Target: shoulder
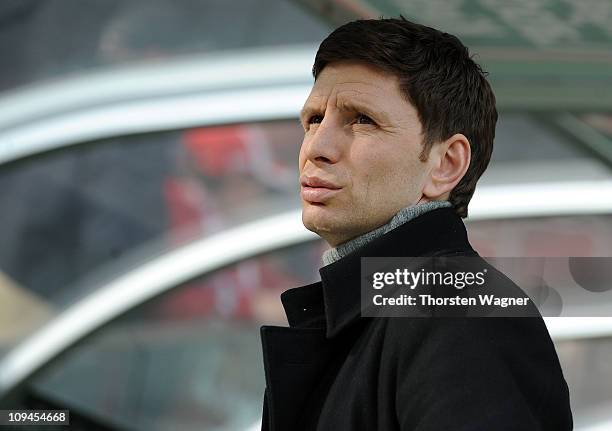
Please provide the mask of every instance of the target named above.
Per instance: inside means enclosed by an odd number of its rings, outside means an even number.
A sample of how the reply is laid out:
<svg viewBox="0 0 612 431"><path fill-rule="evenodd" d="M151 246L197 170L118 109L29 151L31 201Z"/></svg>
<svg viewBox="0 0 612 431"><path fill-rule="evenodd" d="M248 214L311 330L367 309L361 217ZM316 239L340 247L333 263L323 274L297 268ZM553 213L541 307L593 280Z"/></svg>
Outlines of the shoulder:
<svg viewBox="0 0 612 431"><path fill-rule="evenodd" d="M412 417L419 417L419 409L425 411L431 407L427 400L435 399L436 409L458 409L457 414L477 415L479 411L504 409L503 405L511 406L509 416L523 415L529 421L536 418L540 421L552 420L544 417L568 416L569 408L569 398L567 388L554 347L541 317L531 318L427 318L420 322L411 322L407 319L389 319L386 326L387 350L383 355L395 374L398 390L397 399L401 401L403 406L418 406L410 410ZM419 328L418 332L411 334L412 327Z"/></svg>
<svg viewBox="0 0 612 431"><path fill-rule="evenodd" d="M540 366L545 358L557 360L553 344L547 329L541 317L475 317L453 318L431 317L427 318L384 318L386 348L396 350L399 357L408 353L412 359L436 355L438 361L451 362L461 357L472 357L476 363L482 362L483 358L491 356L497 361L514 362L530 362L530 368ZM417 349L411 352L410 347Z"/></svg>

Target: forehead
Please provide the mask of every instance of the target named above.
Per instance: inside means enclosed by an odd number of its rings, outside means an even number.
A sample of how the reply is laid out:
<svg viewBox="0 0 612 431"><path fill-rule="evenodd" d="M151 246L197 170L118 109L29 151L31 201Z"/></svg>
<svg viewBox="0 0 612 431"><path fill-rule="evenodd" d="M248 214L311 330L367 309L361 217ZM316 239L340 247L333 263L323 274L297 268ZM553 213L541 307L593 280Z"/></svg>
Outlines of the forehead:
<svg viewBox="0 0 612 431"><path fill-rule="evenodd" d="M351 111L360 111L373 117L379 124L388 126L418 122L418 115L415 109L401 91L398 78L394 75L378 68L364 63L343 61L330 63L320 72L308 98L305 102L300 115L301 118L307 118L312 112L324 112L327 106L333 106Z"/></svg>
<svg viewBox="0 0 612 431"><path fill-rule="evenodd" d="M402 98L398 79L395 75L365 63L343 61L330 63L320 72L313 86L310 96L315 97L327 97L333 95L347 95L352 92L354 96L359 96L384 100L389 97L398 98Z"/></svg>

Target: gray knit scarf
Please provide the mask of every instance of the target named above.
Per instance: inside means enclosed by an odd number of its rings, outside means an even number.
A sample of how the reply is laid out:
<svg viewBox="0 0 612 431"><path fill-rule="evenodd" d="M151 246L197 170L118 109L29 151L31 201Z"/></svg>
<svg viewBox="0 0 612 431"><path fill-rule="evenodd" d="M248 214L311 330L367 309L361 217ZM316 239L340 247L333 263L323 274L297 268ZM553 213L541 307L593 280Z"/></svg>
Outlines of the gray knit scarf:
<svg viewBox="0 0 612 431"><path fill-rule="evenodd" d="M438 208L450 207L453 205L448 201L431 201L420 204L409 206L402 209L387 223L371 231L365 233L335 247L325 251L322 256L322 261L324 266L335 262L366 244L374 239L379 237L409 221L425 213Z"/></svg>

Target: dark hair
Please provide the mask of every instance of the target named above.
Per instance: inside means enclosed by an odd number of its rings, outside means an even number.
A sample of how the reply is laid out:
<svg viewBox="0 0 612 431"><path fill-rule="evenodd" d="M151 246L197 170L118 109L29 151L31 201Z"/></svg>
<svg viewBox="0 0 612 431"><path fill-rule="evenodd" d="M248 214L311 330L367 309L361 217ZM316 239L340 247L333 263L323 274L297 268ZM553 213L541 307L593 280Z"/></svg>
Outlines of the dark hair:
<svg viewBox="0 0 612 431"><path fill-rule="evenodd" d="M497 117L494 95L482 69L470 56L467 48L454 36L429 27L413 23L400 16L400 19L378 19L353 21L343 25L332 32L320 45L313 66L315 80L326 65L332 62L346 60L361 61L391 73L399 78L400 89L416 109L423 127L423 149L420 159L426 161L433 144L447 139L456 133L463 133L470 141L471 159L467 172L451 192L449 199L458 215L466 218L468 204L473 194L478 180L487 167L492 153Z"/></svg>

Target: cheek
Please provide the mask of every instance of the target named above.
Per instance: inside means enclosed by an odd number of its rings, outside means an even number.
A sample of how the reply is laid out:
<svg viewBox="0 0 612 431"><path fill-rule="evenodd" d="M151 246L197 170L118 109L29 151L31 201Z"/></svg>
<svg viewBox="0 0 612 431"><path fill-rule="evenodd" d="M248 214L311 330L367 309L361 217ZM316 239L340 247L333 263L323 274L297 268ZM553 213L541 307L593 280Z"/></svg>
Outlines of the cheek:
<svg viewBox="0 0 612 431"><path fill-rule="evenodd" d="M298 165L300 172L303 168L305 163L304 148L304 143L302 143L302 144L299 151L298 160Z"/></svg>
<svg viewBox="0 0 612 431"><path fill-rule="evenodd" d="M381 152L371 153L362 152L353 160L359 160L359 164L355 166L354 172L360 173L353 176L354 190L361 198L371 202L380 202L389 199L410 200L422 185L424 172L424 164L418 160L418 155L397 152L393 153L389 152L381 154Z"/></svg>
<svg viewBox="0 0 612 431"><path fill-rule="evenodd" d="M359 206L364 206L377 205L389 193L389 189L394 188L393 177L389 169L389 160L378 154L363 153L354 159L355 163L351 170L351 188L354 199L357 201Z"/></svg>
<svg viewBox="0 0 612 431"><path fill-rule="evenodd" d="M392 182L391 188L396 196L407 199L412 200L415 194L419 193L422 189L423 185L424 168L425 168L424 164L417 159L410 159L402 161L404 163L395 165L394 168L389 170L389 176L393 177L388 181Z"/></svg>
<svg viewBox="0 0 612 431"><path fill-rule="evenodd" d="M353 162L352 168L354 180L356 186L363 187L368 184L372 187L380 187L390 184L398 171L398 161L396 156L379 150L373 151L374 146L370 145L359 148L354 150L351 158Z"/></svg>

